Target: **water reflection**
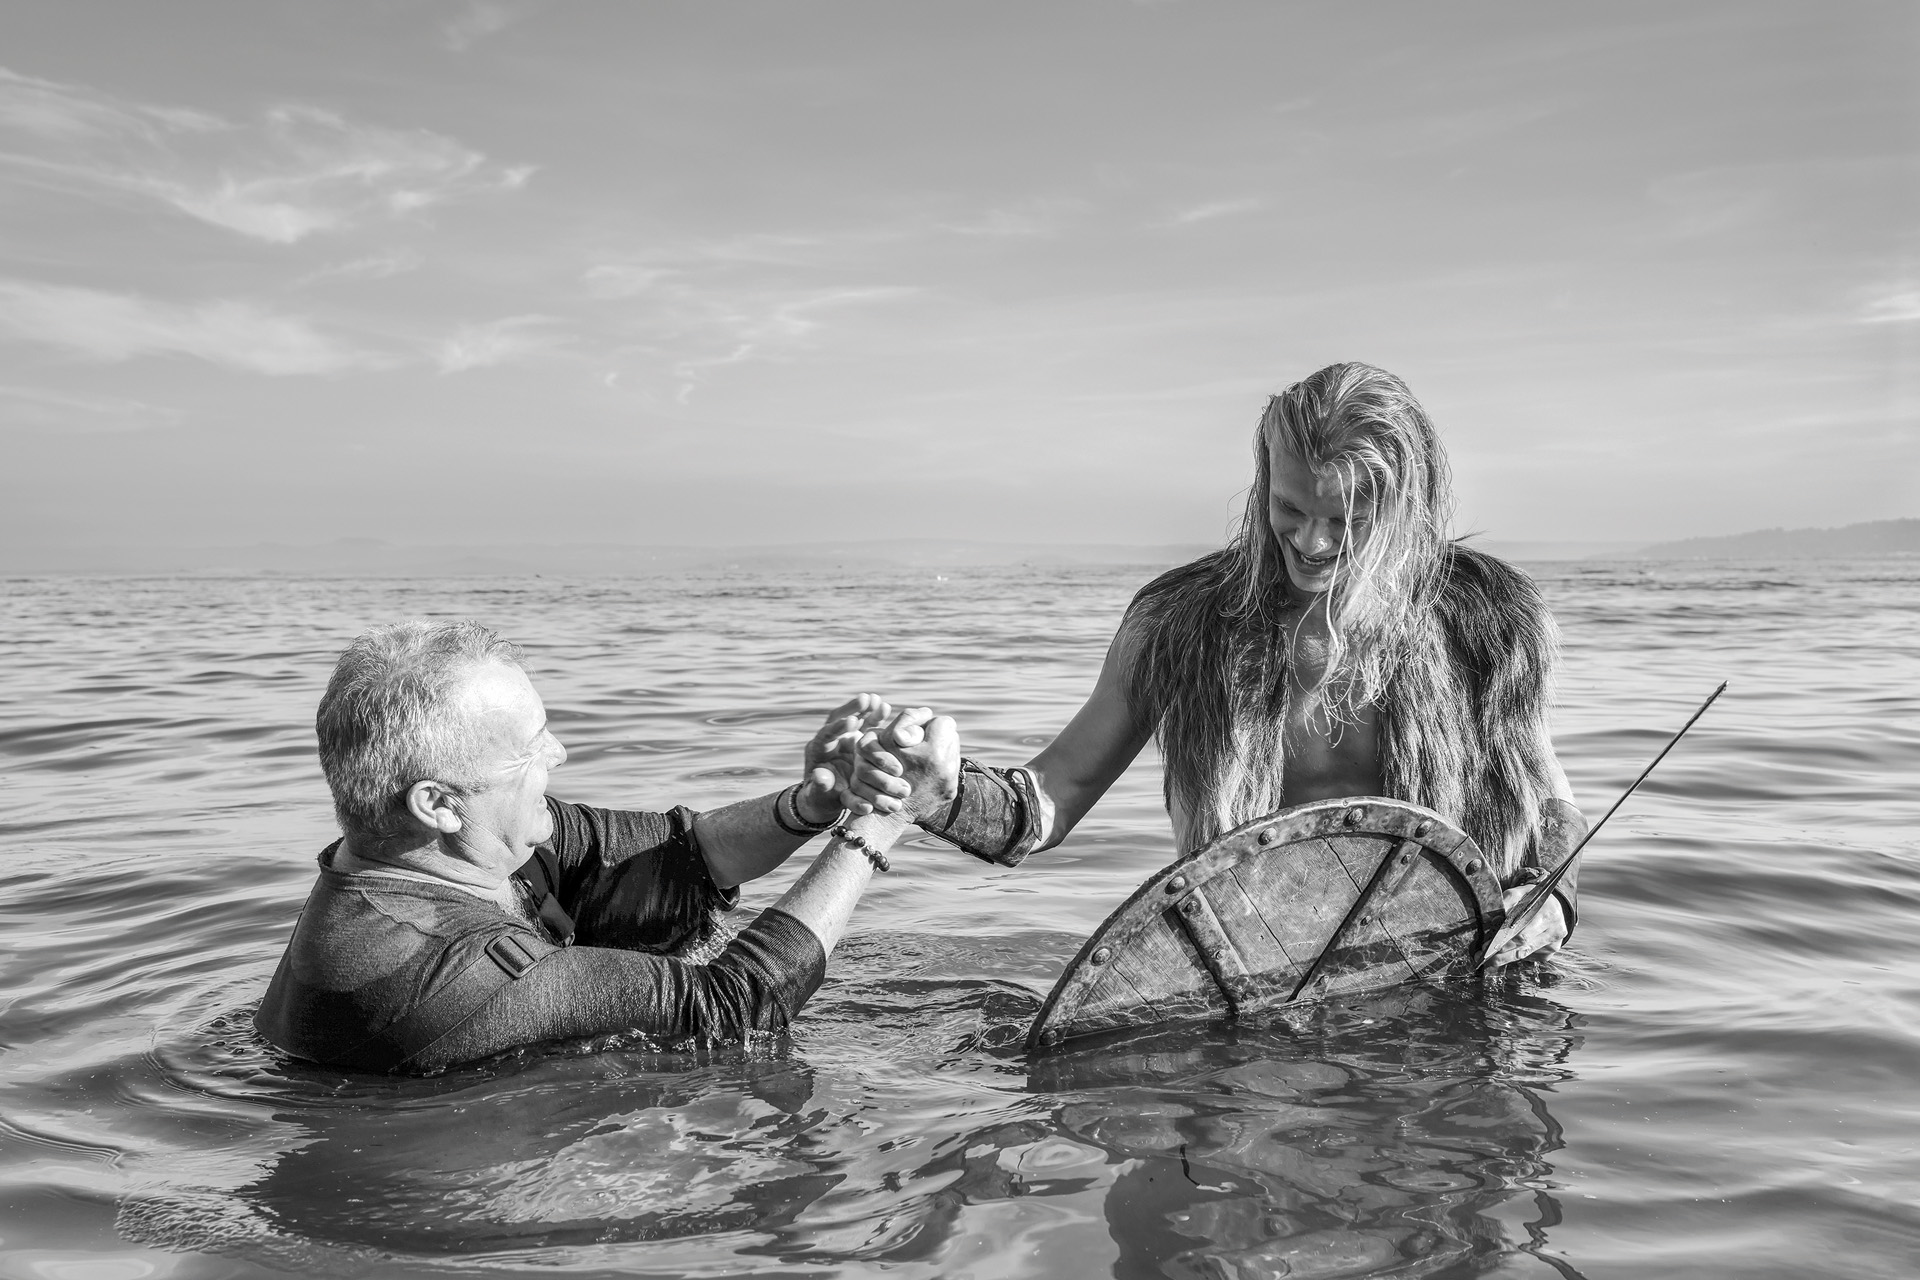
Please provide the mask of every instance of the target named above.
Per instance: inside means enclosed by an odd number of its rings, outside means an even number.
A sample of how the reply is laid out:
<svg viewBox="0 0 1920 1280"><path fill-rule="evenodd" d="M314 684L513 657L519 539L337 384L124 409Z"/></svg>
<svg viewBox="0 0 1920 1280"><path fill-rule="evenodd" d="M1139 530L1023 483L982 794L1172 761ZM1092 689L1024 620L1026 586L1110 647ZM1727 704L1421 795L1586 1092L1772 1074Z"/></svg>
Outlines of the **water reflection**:
<svg viewBox="0 0 1920 1280"><path fill-rule="evenodd" d="M808 1111L814 1075L804 1063L778 1058L756 1059L735 1053L723 1069L689 1054L547 1057L509 1075L495 1069L407 1085L393 1096L332 1108L308 1106L277 1118L297 1123L307 1136L284 1152L261 1179L241 1193L274 1230L311 1242L405 1253L439 1254L647 1241L776 1229L815 1201L836 1179L786 1151L820 1117Z"/></svg>
<svg viewBox="0 0 1920 1280"><path fill-rule="evenodd" d="M1512 996L1485 1001L1462 994L1415 988L1290 1015L1261 1025L1146 1033L1045 1059L1031 1068L1029 1087L1055 1098L1049 1124L1007 1127L978 1135L964 1184L972 1195L1060 1194L1106 1164L1117 1170L1103 1201L1108 1230L1119 1251L1115 1277L1251 1279L1259 1276L1478 1275L1523 1249L1566 1276L1578 1272L1540 1251L1560 1209L1549 1190L1550 1156L1564 1142L1545 1100L1579 1042L1574 1015L1547 1000Z"/></svg>
<svg viewBox="0 0 1920 1280"><path fill-rule="evenodd" d="M1548 1159L1563 1141L1546 1103L1580 1041L1573 1014L1537 994L1410 989L1299 1011L1255 1025L1186 1027L1131 1034L1027 1064L1017 1048L1039 1001L1006 983L880 980L841 987L820 1010L832 1033L817 1062L789 1042L676 1054L619 1042L529 1053L428 1081L354 1077L279 1065L243 1088L272 1111L275 1151L233 1199L255 1226L225 1241L226 1250L309 1263L585 1250L599 1261L652 1266L685 1258L681 1241L746 1268L890 1263L944 1274L990 1239L994 1257L1022 1251L1004 1233L1040 1202L1109 1236L1115 1253L1096 1259L1079 1243L1080 1274L1167 1278L1466 1276L1493 1271L1523 1252L1566 1277L1579 1273L1547 1251L1546 1232L1560 1220ZM850 1088L858 1069L837 1057L853 1027L943 1051L891 1080L899 1061ZM173 1218L200 1222L184 1235L122 1219L123 1232L174 1247L209 1249L207 1209L179 1204Z"/></svg>

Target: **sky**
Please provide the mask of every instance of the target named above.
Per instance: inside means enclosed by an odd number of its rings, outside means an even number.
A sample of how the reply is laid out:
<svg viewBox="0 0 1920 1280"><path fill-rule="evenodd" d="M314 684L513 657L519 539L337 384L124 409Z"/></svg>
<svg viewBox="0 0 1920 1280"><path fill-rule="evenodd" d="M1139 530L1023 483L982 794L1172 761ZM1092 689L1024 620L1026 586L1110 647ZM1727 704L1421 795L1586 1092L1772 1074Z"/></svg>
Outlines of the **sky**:
<svg viewBox="0 0 1920 1280"><path fill-rule="evenodd" d="M1219 541L1252 474L1251 438L1266 397L1329 362L1364 359L1403 376L1440 425L1459 484L1458 530L1497 539L1640 541L1920 515L1919 6L1909 3L1130 3L1125 0L736 0L123 3L11 0L0 8L0 540L17 548L315 543L356 536L417 545L791 543L912 538L1157 544Z"/></svg>

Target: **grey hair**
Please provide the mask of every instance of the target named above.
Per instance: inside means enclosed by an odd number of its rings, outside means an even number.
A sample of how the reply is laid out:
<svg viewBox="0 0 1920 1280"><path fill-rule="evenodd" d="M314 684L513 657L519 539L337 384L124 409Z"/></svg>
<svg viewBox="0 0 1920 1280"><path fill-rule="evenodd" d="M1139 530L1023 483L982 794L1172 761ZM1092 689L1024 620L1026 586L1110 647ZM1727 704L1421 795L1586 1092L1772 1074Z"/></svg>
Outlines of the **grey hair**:
<svg viewBox="0 0 1920 1280"><path fill-rule="evenodd" d="M484 789L486 778L477 771L476 730L459 699L464 675L478 664L495 663L521 668L521 650L478 622L414 620L378 627L360 636L340 655L319 705L315 722L322 768L341 830L349 836L383 838L403 834L408 828L405 794L417 782L431 778L461 797Z"/></svg>

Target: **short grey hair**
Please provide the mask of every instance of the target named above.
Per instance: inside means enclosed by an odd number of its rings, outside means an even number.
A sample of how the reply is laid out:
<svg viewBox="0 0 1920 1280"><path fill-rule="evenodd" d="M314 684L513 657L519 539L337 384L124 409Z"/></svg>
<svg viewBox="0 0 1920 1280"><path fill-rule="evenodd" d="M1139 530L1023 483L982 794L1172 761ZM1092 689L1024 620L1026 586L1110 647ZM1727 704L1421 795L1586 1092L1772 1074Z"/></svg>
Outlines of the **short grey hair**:
<svg viewBox="0 0 1920 1280"><path fill-rule="evenodd" d="M461 796L483 790L487 779L477 770L476 731L459 698L465 675L476 666L492 662L521 668L521 650L478 622L413 620L376 628L358 637L339 657L315 716L320 758L340 827L346 835L379 838L403 834L409 827L405 796L414 783L431 778Z"/></svg>

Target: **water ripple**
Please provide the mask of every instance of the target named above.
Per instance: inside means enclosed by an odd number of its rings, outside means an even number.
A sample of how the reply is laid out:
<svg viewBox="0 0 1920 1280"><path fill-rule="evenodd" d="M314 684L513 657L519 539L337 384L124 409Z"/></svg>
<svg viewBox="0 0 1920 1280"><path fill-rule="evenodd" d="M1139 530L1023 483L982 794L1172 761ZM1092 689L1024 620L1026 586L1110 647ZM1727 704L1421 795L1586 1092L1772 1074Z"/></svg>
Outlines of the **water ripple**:
<svg viewBox="0 0 1920 1280"><path fill-rule="evenodd" d="M1908 1275L1920 1249L1920 948L1920 564L1881 560L1849 565L1573 564L1538 568L1567 640L1555 738L1582 804L1597 814L1721 677L1734 686L1589 851L1575 955L1558 965L1468 989L1338 1003L1232 1028L1150 1030L1029 1065L1018 1047L1040 998L1089 930L1172 851L1150 750L1066 843L1015 872L986 869L926 838L907 842L869 893L826 986L789 1037L743 1045L661 1045L636 1035L529 1049L427 1081L354 1076L287 1063L257 1039L250 1018L333 828L313 753L310 718L333 654L369 620L481 615L520 641L571 758L553 790L595 804L711 806L782 785L825 709L862 689L957 714L971 754L1016 762L1051 740L1085 697L1125 603L1151 570L969 570L799 582L747 574L624 582L13 578L0 669L0 890L0 1272L25 1275L520 1274L889 1275ZM749 889L749 912L792 881L791 866Z"/></svg>

